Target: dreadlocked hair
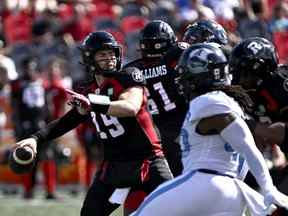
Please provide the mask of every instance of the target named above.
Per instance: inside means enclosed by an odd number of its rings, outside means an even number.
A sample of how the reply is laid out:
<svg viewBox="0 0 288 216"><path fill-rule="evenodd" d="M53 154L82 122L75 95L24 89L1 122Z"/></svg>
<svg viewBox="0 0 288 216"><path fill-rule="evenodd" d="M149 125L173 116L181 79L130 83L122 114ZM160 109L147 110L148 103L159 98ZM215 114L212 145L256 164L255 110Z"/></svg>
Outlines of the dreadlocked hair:
<svg viewBox="0 0 288 216"><path fill-rule="evenodd" d="M254 103L250 97L247 93L245 89L238 85L231 85L229 86L221 86L213 88L213 90L219 90L224 92L229 96L235 99L239 104L244 111L245 112L248 114L249 114L253 113Z"/></svg>

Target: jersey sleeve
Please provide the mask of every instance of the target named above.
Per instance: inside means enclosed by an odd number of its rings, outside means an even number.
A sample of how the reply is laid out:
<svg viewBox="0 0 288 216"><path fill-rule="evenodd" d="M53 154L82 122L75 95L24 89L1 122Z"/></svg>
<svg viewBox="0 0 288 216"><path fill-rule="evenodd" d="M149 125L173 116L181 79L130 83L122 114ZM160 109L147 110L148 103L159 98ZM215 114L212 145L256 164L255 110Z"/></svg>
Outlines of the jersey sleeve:
<svg viewBox="0 0 288 216"><path fill-rule="evenodd" d="M189 121L192 121L200 119L209 117L220 114L230 113L234 113L239 116L244 118L244 114L239 105L236 101L228 96L224 93L214 92L210 93L208 93L200 96L191 101L189 107Z"/></svg>
<svg viewBox="0 0 288 216"><path fill-rule="evenodd" d="M128 88L138 86L145 86L146 83L145 80L144 74L138 68L134 67L127 67L125 68L124 68L120 71L118 77L117 75L117 79L125 89Z"/></svg>
<svg viewBox="0 0 288 216"><path fill-rule="evenodd" d="M89 115L82 115L74 108L69 111L63 116L51 122L45 127L41 129L32 135L35 139L36 138L38 143L45 143L63 135L69 131L75 128L81 123L89 119Z"/></svg>

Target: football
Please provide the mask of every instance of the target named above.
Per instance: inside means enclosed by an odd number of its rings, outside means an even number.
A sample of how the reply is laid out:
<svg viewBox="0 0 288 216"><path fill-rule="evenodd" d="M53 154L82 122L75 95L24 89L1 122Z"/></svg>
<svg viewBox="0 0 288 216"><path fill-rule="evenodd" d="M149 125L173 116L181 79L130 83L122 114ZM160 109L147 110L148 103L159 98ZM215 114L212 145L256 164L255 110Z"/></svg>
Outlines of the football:
<svg viewBox="0 0 288 216"><path fill-rule="evenodd" d="M23 146L25 147L18 147L13 150L10 154L9 161L9 165L12 171L17 174L22 174L27 173L31 171L35 163L35 156L33 151L31 147L27 146Z"/></svg>

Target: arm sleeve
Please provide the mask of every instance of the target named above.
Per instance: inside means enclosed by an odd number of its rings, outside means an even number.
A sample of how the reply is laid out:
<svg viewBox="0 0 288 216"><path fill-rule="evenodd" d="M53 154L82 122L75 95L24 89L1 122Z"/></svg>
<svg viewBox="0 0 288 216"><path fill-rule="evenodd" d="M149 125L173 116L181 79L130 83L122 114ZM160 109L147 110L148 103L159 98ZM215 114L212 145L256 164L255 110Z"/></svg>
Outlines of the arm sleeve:
<svg viewBox="0 0 288 216"><path fill-rule="evenodd" d="M34 134L31 136L34 137L37 141L37 143L41 144L61 136L78 126L81 123L85 121L89 118L89 115L83 115L79 114L77 110L74 108L69 111L62 117L51 122L44 128L38 131Z"/></svg>
<svg viewBox="0 0 288 216"><path fill-rule="evenodd" d="M261 186L261 188L265 194L266 193L271 190L274 186L270 175L264 159L261 153L258 149L255 144L254 139L247 125L244 120L240 118L236 118L235 120L222 130L221 135L232 147L235 150L244 156L253 175L256 179L257 183Z"/></svg>

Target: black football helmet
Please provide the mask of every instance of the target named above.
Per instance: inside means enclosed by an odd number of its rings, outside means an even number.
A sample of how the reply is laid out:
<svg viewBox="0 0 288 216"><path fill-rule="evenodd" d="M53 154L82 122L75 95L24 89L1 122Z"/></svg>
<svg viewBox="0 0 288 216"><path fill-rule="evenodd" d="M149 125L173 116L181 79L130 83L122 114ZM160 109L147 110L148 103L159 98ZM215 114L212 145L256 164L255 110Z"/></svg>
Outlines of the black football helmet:
<svg viewBox="0 0 288 216"><path fill-rule="evenodd" d="M86 69L89 73L96 74L101 74L105 76L107 76L116 72L121 68L122 60L122 51L121 47L113 36L113 35L105 31L95 31L97 32L90 33L84 40L80 47L82 58L82 62L81 62L86 68ZM111 70L105 70L101 69L97 63L94 58L96 52L100 50L111 50L109 49L114 50L117 62L116 67L115 69Z"/></svg>
<svg viewBox="0 0 288 216"><path fill-rule="evenodd" d="M226 31L225 30L221 25L214 21L204 19L206 20L200 20L190 25L188 25L186 29L182 40L190 44L208 42L214 42L221 45L225 45L228 44L228 40Z"/></svg>
<svg viewBox="0 0 288 216"><path fill-rule="evenodd" d="M159 57L163 55L169 48L176 44L177 39L173 30L169 24L163 21L159 20L154 20L150 22L141 30L140 35L140 43L139 45L142 56L143 57Z"/></svg>
<svg viewBox="0 0 288 216"><path fill-rule="evenodd" d="M184 95L189 101L193 95L199 95L210 91L220 86L225 86L230 85L231 79L229 73L227 58L223 52L219 47L212 43L199 43L191 45L188 49L186 49L183 53L180 58L176 69L179 74L179 77L177 81L178 87L179 92L184 94Z"/></svg>
<svg viewBox="0 0 288 216"><path fill-rule="evenodd" d="M264 38L258 37L252 37L246 39L242 41L232 49L229 62L230 72L233 76L233 83L238 84L241 76L246 76L249 74L255 75L259 80L269 78L272 73L277 69L278 61L278 56L275 47L271 42Z"/></svg>

